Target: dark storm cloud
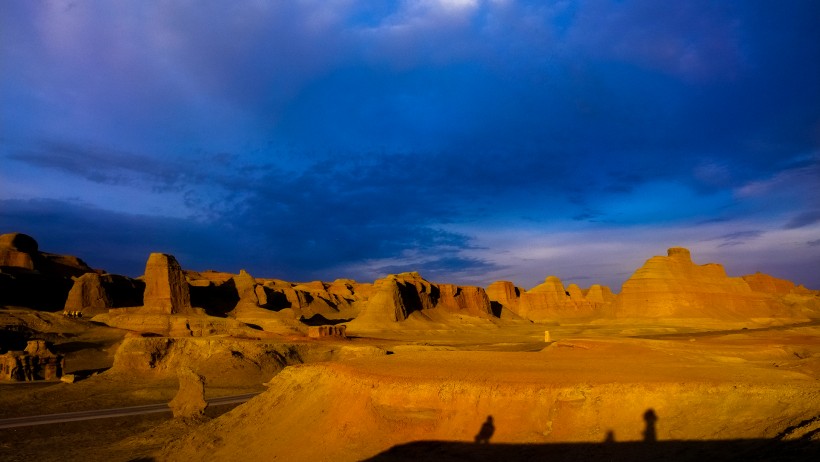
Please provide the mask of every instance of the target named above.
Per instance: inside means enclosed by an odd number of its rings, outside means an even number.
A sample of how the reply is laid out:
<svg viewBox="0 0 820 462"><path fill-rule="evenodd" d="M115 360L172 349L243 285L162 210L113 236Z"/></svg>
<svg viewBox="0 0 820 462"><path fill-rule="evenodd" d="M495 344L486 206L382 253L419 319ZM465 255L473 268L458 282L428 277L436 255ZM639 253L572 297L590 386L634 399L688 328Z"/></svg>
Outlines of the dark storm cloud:
<svg viewBox="0 0 820 462"><path fill-rule="evenodd" d="M5 158L46 169L58 170L87 179L93 182L114 184L133 183L137 177L146 179L153 183L171 186L182 181L185 171L180 165L148 156L91 147L83 147L65 142L58 141L44 143L28 151L8 154Z"/></svg>
<svg viewBox="0 0 820 462"><path fill-rule="evenodd" d="M0 19L0 56L5 71L0 79L0 121L5 131L0 150L0 201L6 198L3 223L30 225L79 245L80 237L54 229L41 217L79 223L97 239L123 244L117 233L132 237L139 252L161 243L189 254L198 246L212 251L189 261L215 266L240 264L265 274L272 268L292 278L327 277L338 268L405 269L413 265L435 272L489 273L507 265L492 261L490 253L524 243L499 242L500 249L478 249L475 237L487 228L499 232L527 226L553 232L570 222L581 245L585 230L609 230L620 237L628 227L697 224L710 230L694 240L730 247L764 237L772 229L809 233L818 222L816 209L820 99L820 45L817 2L685 2L672 5L651 0L587 0L575 2L477 1L362 2L335 0L295 2L8 2Z"/></svg>
<svg viewBox="0 0 820 462"><path fill-rule="evenodd" d="M0 200L0 219L5 231L12 230L32 235L40 243L40 249L47 252L72 254L84 259L92 267L105 269L111 272L133 276L142 274L149 252L165 252L175 254L185 267L197 266L208 261L201 249L208 248L225 258L225 245L216 233L210 234L210 227L193 221L164 217L125 214L101 209L73 202L41 199L37 200Z"/></svg>

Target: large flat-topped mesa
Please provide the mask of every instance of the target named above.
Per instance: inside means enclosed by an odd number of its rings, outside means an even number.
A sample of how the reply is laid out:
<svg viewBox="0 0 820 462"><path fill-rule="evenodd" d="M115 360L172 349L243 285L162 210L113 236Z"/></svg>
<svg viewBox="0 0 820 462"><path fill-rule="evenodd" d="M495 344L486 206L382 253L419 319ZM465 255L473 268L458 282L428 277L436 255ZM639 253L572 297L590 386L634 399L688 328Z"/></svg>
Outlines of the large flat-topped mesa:
<svg viewBox="0 0 820 462"><path fill-rule="evenodd" d="M182 270L176 259L171 255L160 253L151 253L147 261L145 273L144 312L159 314L189 314L194 313L190 301L189 287Z"/></svg>
<svg viewBox="0 0 820 462"><path fill-rule="evenodd" d="M723 266L713 263L699 265L692 262L690 253L687 249L676 247L669 249L666 257L660 256L652 257L625 282L614 306L615 316L623 318L694 318L747 319L751 317L774 317L788 315L786 308L782 303L753 290L744 278L727 276Z"/></svg>

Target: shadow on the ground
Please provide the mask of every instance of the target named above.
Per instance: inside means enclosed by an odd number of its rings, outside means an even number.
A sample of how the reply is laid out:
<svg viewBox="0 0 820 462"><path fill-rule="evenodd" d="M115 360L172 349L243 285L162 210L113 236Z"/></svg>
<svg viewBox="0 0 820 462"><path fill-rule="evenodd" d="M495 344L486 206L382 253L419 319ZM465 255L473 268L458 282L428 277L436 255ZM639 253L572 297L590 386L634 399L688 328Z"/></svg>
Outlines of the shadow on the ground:
<svg viewBox="0 0 820 462"><path fill-rule="evenodd" d="M783 441L764 439L733 440L630 442L607 441L598 443L502 444L480 444L465 442L437 441L418 441L395 446L388 450L366 460L375 462L431 460L440 461L547 461L554 462L577 461L711 461L788 461L807 462L820 460L820 443L805 440Z"/></svg>

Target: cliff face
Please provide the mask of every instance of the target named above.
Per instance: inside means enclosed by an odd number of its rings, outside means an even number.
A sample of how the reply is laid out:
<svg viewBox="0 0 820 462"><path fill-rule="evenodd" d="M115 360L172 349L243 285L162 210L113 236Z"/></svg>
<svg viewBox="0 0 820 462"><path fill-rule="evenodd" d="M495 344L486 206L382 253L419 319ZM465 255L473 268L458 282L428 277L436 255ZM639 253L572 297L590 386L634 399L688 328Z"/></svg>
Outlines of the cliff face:
<svg viewBox="0 0 820 462"><path fill-rule="evenodd" d="M804 310L795 303L788 303L780 296L788 289L790 295L793 290L786 282L764 275L754 275L750 277L729 277L721 265L713 263L698 265L692 262L690 252L683 248L670 248L666 257L656 256L651 258L626 281L614 304L614 315L620 318L692 318L739 319L781 317L805 317Z"/></svg>
<svg viewBox="0 0 820 462"><path fill-rule="evenodd" d="M564 287L563 283L557 276L548 276L543 283L527 291L514 286L511 282L503 281L495 282L488 287L488 294L492 302L499 305L503 309L509 310L521 317L535 321L553 321L590 319L603 316L607 312L615 297L607 286L594 285L585 291L575 284Z"/></svg>
<svg viewBox="0 0 820 462"><path fill-rule="evenodd" d="M387 327L404 320L414 312L429 312L434 310L440 313L465 315L488 318L493 316L490 300L483 288L470 286L458 286L451 284L434 284L424 279L416 272L395 274L374 282L371 294L366 301L362 301L363 307L359 315L349 326L355 329L363 329Z"/></svg>
<svg viewBox="0 0 820 462"><path fill-rule="evenodd" d="M75 278L64 307L64 313L80 313L83 317L87 317L106 312L111 308L132 307L141 306L145 285L143 281L110 274L87 273Z"/></svg>
<svg viewBox="0 0 820 462"><path fill-rule="evenodd" d="M157 253L151 253L146 264L144 279L145 284L143 312L147 314L191 314L193 311L190 300L190 289L180 265L172 255Z"/></svg>

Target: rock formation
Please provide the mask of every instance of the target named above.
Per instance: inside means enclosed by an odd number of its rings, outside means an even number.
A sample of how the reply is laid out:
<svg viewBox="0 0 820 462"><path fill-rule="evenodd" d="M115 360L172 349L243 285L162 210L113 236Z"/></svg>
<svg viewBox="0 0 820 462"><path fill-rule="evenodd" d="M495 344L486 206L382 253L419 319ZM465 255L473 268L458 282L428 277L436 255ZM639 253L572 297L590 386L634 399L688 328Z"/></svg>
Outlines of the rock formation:
<svg viewBox="0 0 820 462"><path fill-rule="evenodd" d="M449 312L481 317L486 317L492 314L490 300L483 288L471 286L459 286L452 284L439 284L439 298L435 305L436 308L445 310Z"/></svg>
<svg viewBox="0 0 820 462"><path fill-rule="evenodd" d="M112 301L103 287L101 276L96 273L87 273L74 280L74 283L66 301L64 312L78 312L87 317L96 314L104 312L113 305Z"/></svg>
<svg viewBox="0 0 820 462"><path fill-rule="evenodd" d="M615 298L610 290L604 286L596 285L585 291L575 284L571 284L565 288L562 281L557 276L548 276L543 283L527 291L515 287L511 282L503 281L495 282L488 287L488 294L493 302L506 309L524 318L537 321L557 321L569 319L590 319L599 316L606 311Z"/></svg>
<svg viewBox="0 0 820 462"><path fill-rule="evenodd" d="M342 325L324 325L320 326L312 326L308 327L308 336L312 338L323 338L327 337L346 338L346 326Z"/></svg>
<svg viewBox="0 0 820 462"><path fill-rule="evenodd" d="M749 286L754 291L767 293L784 295L794 292L797 288L795 284L790 281L781 279L759 272L755 273L756 274L742 276L742 278Z"/></svg>
<svg viewBox="0 0 820 462"><path fill-rule="evenodd" d="M179 391L169 404L175 418L190 419L197 419L203 417L208 404L204 397L205 389L205 378L188 368L182 366L178 371L179 387Z"/></svg>
<svg viewBox="0 0 820 462"><path fill-rule="evenodd" d="M425 280L416 271L387 276L374 282L371 296L366 301L359 315L349 326L362 329L385 327L408 318L413 313L434 311L449 314L461 314L488 318L493 316L490 300L483 288L447 284L437 285Z"/></svg>
<svg viewBox="0 0 820 462"><path fill-rule="evenodd" d="M233 316L267 316L256 308L278 313L280 318L305 319L316 317L326 320L350 320L358 314L359 309L356 303L367 296L366 289L370 284L358 284L351 280L340 280L327 284L317 281L306 283L293 283L275 279L255 278L243 270L238 275L209 271L201 273L187 271L186 275L191 286L192 305L199 307L203 307L209 314L223 316L229 313Z"/></svg>
<svg viewBox="0 0 820 462"><path fill-rule="evenodd" d="M28 342L24 351L10 351L0 356L0 380L19 381L50 380L58 380L62 375L65 368L65 360L63 356L52 353L44 340L32 340Z"/></svg>
<svg viewBox="0 0 820 462"><path fill-rule="evenodd" d="M597 303L603 305L607 305L612 303L616 300L616 295L612 293L611 289L609 287L595 284L588 289L584 295L586 300L592 303Z"/></svg>
<svg viewBox="0 0 820 462"><path fill-rule="evenodd" d="M77 257L46 253L39 250L39 246L35 239L22 233L0 234L0 305L8 305L29 307L44 310L54 311L62 309L72 285L71 278L95 271Z"/></svg>
<svg viewBox="0 0 820 462"><path fill-rule="evenodd" d="M193 313L190 301L189 287L181 268L176 259L170 255L159 253L151 253L147 262L144 277L145 286L144 298L144 313L167 314L188 314Z"/></svg>
<svg viewBox="0 0 820 462"><path fill-rule="evenodd" d="M101 313L106 313L109 308L117 308L142 306L142 295L145 289L145 283L139 280L113 274L87 273L74 279L74 284L71 288L63 310L63 314L88 318Z"/></svg>
<svg viewBox="0 0 820 462"><path fill-rule="evenodd" d="M38 252L38 243L31 237L21 233L0 234L0 266L4 266L22 268L31 270L35 270L34 261L35 256Z"/></svg>
<svg viewBox="0 0 820 462"><path fill-rule="evenodd" d="M251 308L260 308L260 301L259 293L256 289L262 287L257 285L256 280L247 272L243 268L240 273L232 278L238 294L239 300L234 310L237 315L240 315L242 311ZM264 294L264 291L260 291L264 299L263 304L267 304L267 298Z"/></svg>
<svg viewBox="0 0 820 462"><path fill-rule="evenodd" d="M625 282L613 308L615 316L621 318L702 318L747 320L751 318L800 317L800 314L769 294L753 290L752 285L761 288L770 288L773 293L782 292L789 284L777 283L773 278L763 275L755 275L747 278L729 277L721 265L713 263L698 265L693 263L689 250L682 248L670 248L666 257L660 256L652 257Z"/></svg>
<svg viewBox="0 0 820 462"><path fill-rule="evenodd" d="M267 342L254 339L250 340L225 336L174 338L128 334L116 352L110 373L115 376L129 377L142 376L153 379L171 380L180 369L189 368L204 377L210 387L235 386L238 377L253 377L255 382L267 380L288 365L301 363L307 360L330 360L331 351L337 347L317 342L283 343L280 337Z"/></svg>

